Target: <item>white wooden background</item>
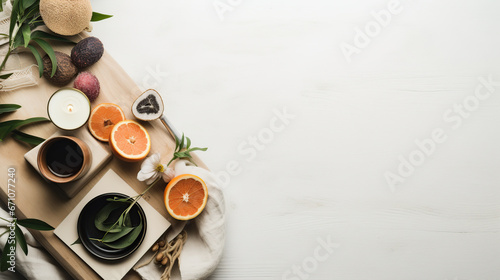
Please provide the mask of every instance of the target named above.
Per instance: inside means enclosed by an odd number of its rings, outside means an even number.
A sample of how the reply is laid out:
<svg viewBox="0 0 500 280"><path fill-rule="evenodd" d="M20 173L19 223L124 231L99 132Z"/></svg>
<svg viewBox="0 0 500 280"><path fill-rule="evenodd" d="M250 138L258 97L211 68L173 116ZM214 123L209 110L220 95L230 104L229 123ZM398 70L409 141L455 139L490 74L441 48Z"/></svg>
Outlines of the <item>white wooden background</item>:
<svg viewBox="0 0 500 280"><path fill-rule="evenodd" d="M166 98L166 112L179 129L192 138L195 144L210 147L201 157L224 180L227 202L227 240L223 260L211 279L470 280L500 280L500 34L500 2L495 0L395 0L350 1L330 0L202 0L153 0L131 1L93 0L94 11L115 14L112 19L94 24L93 34L102 40L106 48L142 88L155 87ZM417 143L434 135L434 149L428 143L429 155L419 152ZM392 189L385 178L389 171L404 181ZM401 157L418 165L398 172ZM376 23L374 13L380 16L390 14L383 24ZM357 29L369 28L370 36L358 34ZM291 116L284 121L278 118L284 111ZM355 53L345 56L341 48L348 48ZM490 81L487 88L480 81L481 77Z"/></svg>

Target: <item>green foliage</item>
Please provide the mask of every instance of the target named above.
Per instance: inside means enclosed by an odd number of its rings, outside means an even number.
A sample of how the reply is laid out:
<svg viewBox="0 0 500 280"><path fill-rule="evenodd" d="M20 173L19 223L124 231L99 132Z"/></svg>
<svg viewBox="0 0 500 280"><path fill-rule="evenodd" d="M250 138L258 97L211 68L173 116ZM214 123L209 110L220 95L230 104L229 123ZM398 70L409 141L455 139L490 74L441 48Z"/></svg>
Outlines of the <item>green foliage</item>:
<svg viewBox="0 0 500 280"><path fill-rule="evenodd" d="M16 129L17 130L13 130L11 136L16 140L27 143L31 145L36 146L40 144L45 141L45 139L32 135L22 132Z"/></svg>
<svg viewBox="0 0 500 280"><path fill-rule="evenodd" d="M0 79L3 79L4 80L9 78L13 73L10 73L6 74L0 75Z"/></svg>
<svg viewBox="0 0 500 280"><path fill-rule="evenodd" d="M148 187L143 193L133 198L119 198L115 197L112 199L108 199L109 202L98 212L94 221L96 228L105 234L100 238L89 238L92 240L97 241L113 249L120 249L125 248L133 244L138 237L143 227L143 221L141 215L139 225L133 227L130 217L130 211L137 202L157 181L156 181ZM117 211L122 211L118 218L114 220L109 216L117 216L112 214Z"/></svg>
<svg viewBox="0 0 500 280"><path fill-rule="evenodd" d="M8 234L9 236L4 246L0 260L0 271L6 271L10 266L9 262L10 258L9 254L16 254L18 245L27 256L28 253L28 246L26 240L22 231L19 225L32 229L37 230L45 230L43 231L53 230L54 228L43 221L36 219L20 219L14 218L10 221L4 218L0 218L1 219L9 223L7 230L0 235Z"/></svg>
<svg viewBox="0 0 500 280"><path fill-rule="evenodd" d="M21 46L29 49L35 58L39 69L39 75L42 76L43 72L43 62L42 55L36 47L37 45L47 54L51 61L52 65L52 71L51 76L54 75L57 69L57 63L53 48L46 40L55 40L76 44L66 38L35 29L44 24L39 11L39 6L40 0L13 0L12 5L11 19L9 29L9 34L1 34L9 37L9 47L5 57L0 67L0 71L4 69L6 63L12 51ZM113 17L109 15L93 12L92 17L92 21L98 21ZM0 11L3 10L4 0L2 0L0 7ZM1 76L0 79L7 79Z"/></svg>
<svg viewBox="0 0 500 280"><path fill-rule="evenodd" d="M97 12L93 12L92 15L91 21L94 22L99 21L112 17L112 15L102 14Z"/></svg>
<svg viewBox="0 0 500 280"><path fill-rule="evenodd" d="M0 142L4 140L11 133L13 138L19 141L25 142L31 145L35 146L45 141L45 139L22 132L17 129L22 126L37 122L48 121L48 119L44 118L32 118L25 120L15 120L0 122ZM0 104L0 114L13 112L22 107L17 104Z"/></svg>
<svg viewBox="0 0 500 280"><path fill-rule="evenodd" d="M49 121L49 119L42 117L34 117L36 118L31 118L24 120L12 120L8 121L0 122L0 141L1 141L5 140L8 135L13 131L18 128L23 126L37 122L40 122Z"/></svg>
<svg viewBox="0 0 500 280"><path fill-rule="evenodd" d="M27 228L29 228L41 231L47 231L54 230L54 228L45 222L37 219L24 219L20 220L16 220L18 224Z"/></svg>
<svg viewBox="0 0 500 280"><path fill-rule="evenodd" d="M0 104L0 114L11 112L13 112L20 108L21 108L21 106L17 104Z"/></svg>
<svg viewBox="0 0 500 280"><path fill-rule="evenodd" d="M20 246L23 251L27 256L28 253L28 249L26 241L24 235L22 231L19 227L17 223L15 226L15 237L16 241Z"/></svg>
<svg viewBox="0 0 500 280"><path fill-rule="evenodd" d="M190 154L191 152L196 151L205 151L209 148L201 148L197 147L191 148L191 140L189 137L185 137L183 133L181 140L176 137L176 145L174 153L172 159L168 162L167 166L173 161L177 159L181 159L185 158L192 162L192 163L196 165L192 160L192 156Z"/></svg>
<svg viewBox="0 0 500 280"><path fill-rule="evenodd" d="M109 242L103 243L106 245L114 249L121 249L126 248L132 244L133 244L135 240L139 237L140 232L141 232L143 227L143 223L141 219L140 224L136 227L128 234L124 237L113 242Z"/></svg>

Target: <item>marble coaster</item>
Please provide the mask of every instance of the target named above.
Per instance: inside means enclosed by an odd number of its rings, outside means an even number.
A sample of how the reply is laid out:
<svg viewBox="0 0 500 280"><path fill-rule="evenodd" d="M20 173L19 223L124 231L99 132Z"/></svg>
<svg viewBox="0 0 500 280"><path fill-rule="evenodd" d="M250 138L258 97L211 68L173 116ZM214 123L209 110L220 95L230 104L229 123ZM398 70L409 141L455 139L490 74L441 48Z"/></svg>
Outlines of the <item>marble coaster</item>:
<svg viewBox="0 0 500 280"><path fill-rule="evenodd" d="M138 194L122 179L111 168L80 202L76 206L54 231L55 235L57 236L99 275L106 280L117 280L122 279L125 275L151 247L158 238L170 227L170 223L148 203L142 199L138 201L145 213L147 221L147 226L145 238L139 248L130 255L123 259L118 261L104 261L97 258L87 251L82 244L77 244L71 245L78 239L77 224L80 213L84 206L92 199L97 196L105 193L116 192L122 193L132 197Z"/></svg>
<svg viewBox="0 0 500 280"><path fill-rule="evenodd" d="M59 131L50 136L49 138L64 135L77 137L86 143L92 153L92 162L89 171L82 177L75 181L62 184L57 184L47 180L42 176L40 175L44 180L60 189L68 198L74 197L86 184L86 183L96 175L112 157L111 152L107 149L97 140L93 137L87 129L84 128L69 132L65 131ZM33 167L40 174L37 164L37 157L41 144L40 144L25 154L24 157Z"/></svg>

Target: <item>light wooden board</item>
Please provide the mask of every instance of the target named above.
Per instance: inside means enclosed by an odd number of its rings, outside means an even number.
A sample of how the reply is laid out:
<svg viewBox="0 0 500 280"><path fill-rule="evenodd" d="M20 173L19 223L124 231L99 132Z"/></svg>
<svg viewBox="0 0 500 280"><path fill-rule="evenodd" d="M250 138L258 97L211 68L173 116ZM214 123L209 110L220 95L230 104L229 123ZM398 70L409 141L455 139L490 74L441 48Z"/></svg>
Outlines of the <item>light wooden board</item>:
<svg viewBox="0 0 500 280"><path fill-rule="evenodd" d="M123 162L115 158L106 166L72 199L67 199L63 193L44 182L37 172L24 160L23 155L32 148L10 138L0 144L1 167L0 172L0 198L4 205L7 201L7 168L15 167L17 180L15 201L17 205L16 214L19 218L29 217L44 220L55 228L105 173L111 168L131 186L138 193L145 189L146 185L136 179L136 175L140 168L140 163L131 163ZM92 103L93 107L99 103L110 102L118 104L125 112L127 119L134 119L130 107L135 99L141 92L137 86L127 74L106 51L100 61L86 70L98 76L101 86L101 93L97 100ZM23 119L36 116L47 117L46 105L50 95L59 88L51 85L41 78L37 86L0 94L0 104L9 103L15 103L23 106L15 113L3 115L0 120ZM51 232L43 232L31 231L35 237L60 264L66 269L71 276L77 279L100 279L98 275L71 250ZM167 160L171 156L175 143L158 119L150 123L142 123L148 131L152 139L152 146L151 153L160 152L163 159ZM157 186L149 191L144 197L153 207L172 222L164 206L163 199L163 186ZM53 134L58 129L52 124L48 122L27 127L22 131L46 138ZM69 54L71 46L59 46L58 50ZM129 273L127 277L138 278L133 273ZM206 167L196 157L197 164Z"/></svg>

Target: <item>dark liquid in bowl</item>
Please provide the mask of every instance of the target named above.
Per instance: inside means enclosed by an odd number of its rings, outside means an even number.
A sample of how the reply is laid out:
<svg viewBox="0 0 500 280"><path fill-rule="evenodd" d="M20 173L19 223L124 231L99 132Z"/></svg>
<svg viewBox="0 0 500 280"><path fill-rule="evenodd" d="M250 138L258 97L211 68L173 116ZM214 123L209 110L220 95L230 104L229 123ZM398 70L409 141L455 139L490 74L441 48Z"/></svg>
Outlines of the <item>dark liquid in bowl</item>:
<svg viewBox="0 0 500 280"><path fill-rule="evenodd" d="M50 172L56 176L63 178L73 176L79 172L83 165L83 153L80 147L73 141L69 139L61 139L51 144L47 149L46 162Z"/></svg>

